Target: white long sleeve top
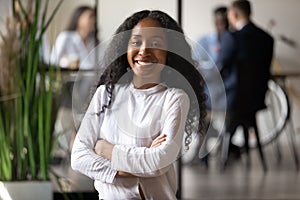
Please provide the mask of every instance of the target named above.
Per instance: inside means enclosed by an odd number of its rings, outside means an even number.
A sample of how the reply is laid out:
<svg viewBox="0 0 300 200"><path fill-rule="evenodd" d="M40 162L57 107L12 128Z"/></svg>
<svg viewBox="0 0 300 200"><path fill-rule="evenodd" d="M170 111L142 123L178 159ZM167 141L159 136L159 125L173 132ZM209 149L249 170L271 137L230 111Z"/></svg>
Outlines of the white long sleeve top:
<svg viewBox="0 0 300 200"><path fill-rule="evenodd" d="M75 31L64 31L59 34L51 51L51 55L50 60L52 64L58 65L63 68L71 67L70 66L71 62L73 62L76 60L80 61L79 62L79 69L92 69L96 67L95 64L95 57L89 54L94 49L95 45L93 37L87 41L86 44L83 42L79 34Z"/></svg>
<svg viewBox="0 0 300 200"><path fill-rule="evenodd" d="M112 105L102 113L100 113L102 106L107 100L107 95L104 84L98 88L93 97L79 129L72 149L71 162L72 168L86 175L95 180L94 185L99 194L99 199L141 199L138 188L140 184L146 199L176 199L175 194L177 189L176 176L174 166L174 162L177 158L181 147L185 124L189 107L189 99L186 93L179 89L171 88L161 84L148 89L135 89L133 84L122 85L118 84L114 88ZM100 138L114 144L111 161L97 155L94 151L95 142ZM167 140L156 148L150 148L152 141L162 133L167 134ZM133 178L122 178L116 177L117 171L124 171L137 176Z"/></svg>

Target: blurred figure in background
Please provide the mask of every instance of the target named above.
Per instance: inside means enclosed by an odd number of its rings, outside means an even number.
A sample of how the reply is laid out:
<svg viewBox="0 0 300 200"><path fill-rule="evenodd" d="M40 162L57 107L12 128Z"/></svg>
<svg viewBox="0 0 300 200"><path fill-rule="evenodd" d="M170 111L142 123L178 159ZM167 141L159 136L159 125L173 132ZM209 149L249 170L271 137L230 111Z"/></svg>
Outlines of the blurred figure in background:
<svg viewBox="0 0 300 200"><path fill-rule="evenodd" d="M97 38L95 37L96 23L95 8L88 6L80 6L74 11L66 30L60 33L57 38L51 52L51 63L63 68L75 70L91 70L96 68L96 57L90 55L91 51L95 48L98 42ZM82 76L76 78L76 82L72 79L62 83L60 108L58 113L55 130L60 136L59 143L63 150L69 150L71 147L76 127L73 116L74 112L78 112L81 108L74 106L75 105L74 101L81 97L85 97L93 84L89 77ZM76 94L76 98L74 98L73 89L75 84L79 88Z"/></svg>
<svg viewBox="0 0 300 200"><path fill-rule="evenodd" d="M52 50L51 55L51 62L63 68L80 69L91 69L95 68L95 58L87 55L93 50L97 43L97 39L95 37L96 23L95 12L94 8L87 6L82 6L77 8L74 12L70 22L66 30L60 33L57 38Z"/></svg>
<svg viewBox="0 0 300 200"><path fill-rule="evenodd" d="M200 72L205 76L206 86L206 93L208 97L206 102L208 110L214 112L220 112L223 117L224 117L226 110L230 111L232 109L232 105L235 93L236 83L236 71L233 67L233 63L236 49L236 44L231 32L228 30L229 26L227 15L227 8L223 6L219 6L214 9L213 13L213 17L214 21L215 31L212 32L202 37L199 41L200 47L203 48L210 57L214 63L213 64L203 68ZM218 127L214 128L215 124L216 123L212 122L213 133L207 133L210 137L206 138L206 141L212 136L217 138L219 134L217 128ZM218 81L220 75L223 80L225 91L220 86L220 81ZM206 156L202 160L208 166L208 152L206 152ZM197 163L200 161L198 155L195 155L195 158L193 159L193 163ZM213 69L217 66L217 70ZM215 117L218 114L214 114ZM210 122L207 122L209 126ZM210 114L209 119L210 121Z"/></svg>
<svg viewBox="0 0 300 200"><path fill-rule="evenodd" d="M222 80L223 78L226 94L226 95L219 90L220 86L215 82L215 76L217 75L209 71L205 74L206 76L206 80L210 87L210 94L208 94L208 109L221 110L227 109L231 110L234 94L234 90L236 86L236 74L235 70L232 66L233 60L235 53L235 43L234 39L232 35L228 29L229 25L227 17L227 8L223 6L215 8L213 15L214 19L215 31L206 35L200 39L199 43L206 51L215 63L221 74ZM211 102L212 98L216 100L215 107L211 109Z"/></svg>
<svg viewBox="0 0 300 200"><path fill-rule="evenodd" d="M274 40L270 35L254 24L251 20L251 5L249 1L245 0L237 0L232 2L229 8L228 17L230 23L233 29L235 29L234 36L237 43L237 54L235 58L235 64L237 71L237 88L235 97L233 101L233 106L232 111L227 119L228 119L226 127L226 134L231 134L228 141L229 143L238 126L243 126L245 139L245 146L248 154L248 129L253 127L258 139L258 133L255 116L258 111L266 108L265 101L265 95L268 89L268 83L270 76L270 70L273 51ZM226 151L228 151L227 147L223 145L222 156L222 162L226 162L227 158ZM260 154L265 170L267 165L265 165L262 151L258 140L258 149L260 150ZM231 146L229 144L229 152Z"/></svg>

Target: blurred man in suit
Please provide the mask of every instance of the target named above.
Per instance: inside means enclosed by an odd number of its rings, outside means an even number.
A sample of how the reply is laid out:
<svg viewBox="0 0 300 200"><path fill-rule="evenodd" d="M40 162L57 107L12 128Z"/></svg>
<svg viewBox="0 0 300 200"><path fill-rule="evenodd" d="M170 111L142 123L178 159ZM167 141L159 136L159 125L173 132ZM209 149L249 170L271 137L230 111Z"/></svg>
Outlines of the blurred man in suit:
<svg viewBox="0 0 300 200"><path fill-rule="evenodd" d="M270 69L273 52L274 39L270 35L254 24L251 20L251 5L249 1L245 0L236 0L231 3L228 12L228 17L231 27L235 30L234 35L237 45L237 52L235 60L235 66L237 70L237 86L236 95L234 99L233 108L228 119L227 126L226 124L227 133L230 133L230 139L239 125L242 125L244 129L245 139L245 145L248 154L248 128L253 127L257 135L258 134L255 116L258 111L264 109L266 106L264 101L265 99L265 95L268 89L268 81L270 77ZM259 148L264 167L266 168L261 148ZM223 156L223 161L226 160Z"/></svg>

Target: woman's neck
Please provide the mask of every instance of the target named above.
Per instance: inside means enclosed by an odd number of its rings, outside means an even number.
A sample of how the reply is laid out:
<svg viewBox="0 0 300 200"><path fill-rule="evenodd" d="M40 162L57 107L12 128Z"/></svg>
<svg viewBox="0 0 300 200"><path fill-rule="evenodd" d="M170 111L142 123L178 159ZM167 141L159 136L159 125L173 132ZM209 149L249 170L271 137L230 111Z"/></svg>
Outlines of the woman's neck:
<svg viewBox="0 0 300 200"><path fill-rule="evenodd" d="M147 89L155 86L159 84L160 80L160 78L155 78L157 79L152 78L146 79L145 78L133 77L133 84L135 88L140 89Z"/></svg>
<svg viewBox="0 0 300 200"><path fill-rule="evenodd" d="M77 32L81 38L84 44L86 42L89 35L89 33L85 31L81 30L77 30Z"/></svg>

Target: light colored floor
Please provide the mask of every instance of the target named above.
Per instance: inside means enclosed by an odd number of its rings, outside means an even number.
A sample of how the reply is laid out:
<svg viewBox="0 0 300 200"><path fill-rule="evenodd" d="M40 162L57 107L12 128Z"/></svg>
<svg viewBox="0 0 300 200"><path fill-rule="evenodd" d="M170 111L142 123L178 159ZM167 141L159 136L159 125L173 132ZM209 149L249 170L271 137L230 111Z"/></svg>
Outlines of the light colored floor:
<svg viewBox="0 0 300 200"><path fill-rule="evenodd" d="M252 200L272 200L283 200L300 199L300 172L296 170L295 163L287 143L283 141L281 144L282 148L281 148L283 157L280 163L277 162L276 155L273 147L270 145L264 148L264 151L267 158L268 171L264 173L256 149L252 150L250 154L252 163L250 169L247 169L245 155L242 156L242 159L229 165L224 172L221 172L218 167L218 163L216 157L211 158L209 163L210 167L206 170L202 165L184 166L183 169L183 199L212 200L212 199L223 200L247 199ZM281 137L285 137L283 134Z"/></svg>

